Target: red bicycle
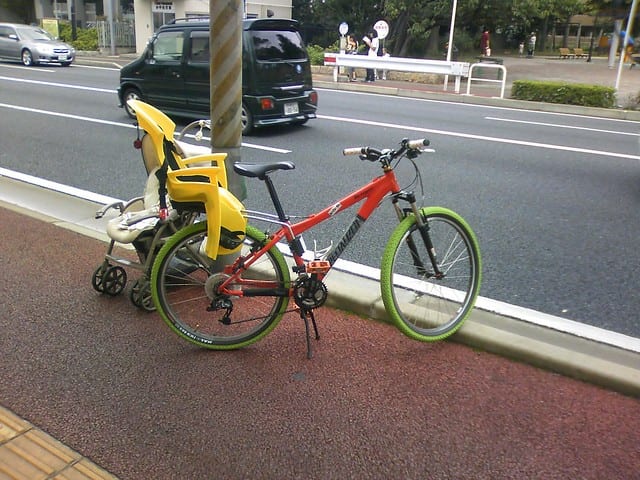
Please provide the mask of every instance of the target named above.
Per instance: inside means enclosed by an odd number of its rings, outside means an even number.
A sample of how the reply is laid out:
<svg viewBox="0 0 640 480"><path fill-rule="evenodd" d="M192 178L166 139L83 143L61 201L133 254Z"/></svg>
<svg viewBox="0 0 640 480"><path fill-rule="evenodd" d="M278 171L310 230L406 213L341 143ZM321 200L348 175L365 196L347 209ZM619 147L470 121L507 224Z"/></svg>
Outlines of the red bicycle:
<svg viewBox="0 0 640 480"><path fill-rule="evenodd" d="M380 163L383 173L362 187L298 222L292 222L284 211L271 177L272 172L294 169L294 163L287 161L264 164L237 163L233 169L240 175L262 180L269 192L276 214L252 211L244 211L247 219L275 224L275 232L265 232L249 225L237 258L221 270L204 252L207 236L207 222L196 223L179 231L168 240L158 254L152 270L152 294L158 311L169 326L180 336L197 345L212 349L237 349L258 341L272 331L284 314L290 311L298 312L305 321L308 355L311 356L309 319L319 339L313 311L325 303L328 293L323 279L365 222L385 199L389 199L400 221L389 237L381 262L380 286L385 309L396 326L406 335L419 341L435 341L449 336L459 329L474 305L481 284L481 257L476 237L466 221L453 211L440 207L417 207L415 192L399 187L394 169L403 158L413 163L416 174L412 186L423 183L415 158L427 151L428 141L403 139L398 148L380 150L369 147L348 148L342 152L346 155L359 155L362 160ZM301 234L361 202L355 218L338 243L306 261ZM278 245L287 244L292 256L287 260ZM291 298L296 307L287 310Z"/></svg>

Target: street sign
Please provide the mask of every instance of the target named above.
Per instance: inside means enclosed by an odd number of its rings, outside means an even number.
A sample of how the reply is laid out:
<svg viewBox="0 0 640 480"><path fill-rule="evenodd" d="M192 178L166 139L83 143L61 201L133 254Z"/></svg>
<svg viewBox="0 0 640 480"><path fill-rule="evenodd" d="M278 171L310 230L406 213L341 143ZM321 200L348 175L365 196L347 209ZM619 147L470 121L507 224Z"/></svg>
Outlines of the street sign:
<svg viewBox="0 0 640 480"><path fill-rule="evenodd" d="M342 22L339 26L339 33L343 36L347 34L349 26L348 25L346 22Z"/></svg>
<svg viewBox="0 0 640 480"><path fill-rule="evenodd" d="M380 20L375 23L373 27L377 34L379 39L383 39L387 37L389 32L389 26L387 22L383 20Z"/></svg>

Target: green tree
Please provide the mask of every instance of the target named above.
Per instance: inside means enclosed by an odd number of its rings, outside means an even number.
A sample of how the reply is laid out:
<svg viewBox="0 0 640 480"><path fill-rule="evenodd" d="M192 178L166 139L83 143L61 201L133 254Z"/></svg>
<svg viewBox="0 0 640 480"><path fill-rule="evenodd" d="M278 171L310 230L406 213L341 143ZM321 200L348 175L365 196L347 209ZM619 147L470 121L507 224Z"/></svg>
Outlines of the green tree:
<svg viewBox="0 0 640 480"><path fill-rule="evenodd" d="M8 11L13 13L19 17L21 21L27 24L31 23L36 21L35 14L35 9L33 0L0 0L0 6Z"/></svg>
<svg viewBox="0 0 640 480"><path fill-rule="evenodd" d="M394 55L405 56L427 52L433 55L438 52L440 41L440 28L446 28L450 23L452 4L451 0L386 0L384 12L389 20L390 28L389 42L392 47Z"/></svg>
<svg viewBox="0 0 640 480"><path fill-rule="evenodd" d="M358 40L373 27L374 23L382 18L385 0L328 0L322 1L292 0L293 17L301 22L304 32L311 37L311 41L325 47L335 42L339 36L338 28L341 22L347 22L350 32L354 34Z"/></svg>
<svg viewBox="0 0 640 480"><path fill-rule="evenodd" d="M303 28L311 27L324 35L319 43L325 47L335 42L339 23L345 20L350 26L350 30L360 37L379 19L385 19L390 25L390 32L385 44L393 55L441 58L450 28L452 5L452 0L327 0L321 1L293 0L294 17L301 21ZM545 38L555 22L566 23L573 14L593 13L607 9L621 15L627 14L632 0L467 0L458 2L457 9L454 42L461 52L478 51L482 29L487 27L492 34L492 44L496 49L503 41L505 47L514 48L534 31L538 34L538 49L544 49Z"/></svg>

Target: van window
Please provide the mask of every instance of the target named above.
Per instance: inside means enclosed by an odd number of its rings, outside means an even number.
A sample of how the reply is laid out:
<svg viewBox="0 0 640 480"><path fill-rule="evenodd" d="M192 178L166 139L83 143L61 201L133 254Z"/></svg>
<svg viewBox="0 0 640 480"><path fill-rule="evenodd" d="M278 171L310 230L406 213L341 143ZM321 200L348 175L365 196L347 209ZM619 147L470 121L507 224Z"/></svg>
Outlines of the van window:
<svg viewBox="0 0 640 480"><path fill-rule="evenodd" d="M306 53L300 35L294 31L271 31L251 31L251 37L256 57L258 61L306 60Z"/></svg>
<svg viewBox="0 0 640 480"><path fill-rule="evenodd" d="M158 61L171 61L180 60L182 55L183 45L184 40L182 32L177 32L172 31L168 32L162 32L158 34L154 43L153 54L153 58Z"/></svg>
<svg viewBox="0 0 640 480"><path fill-rule="evenodd" d="M210 61L209 46L209 38L208 33L198 32L193 32L191 36L191 43L190 50L188 58L189 58L190 62L197 63L207 63Z"/></svg>

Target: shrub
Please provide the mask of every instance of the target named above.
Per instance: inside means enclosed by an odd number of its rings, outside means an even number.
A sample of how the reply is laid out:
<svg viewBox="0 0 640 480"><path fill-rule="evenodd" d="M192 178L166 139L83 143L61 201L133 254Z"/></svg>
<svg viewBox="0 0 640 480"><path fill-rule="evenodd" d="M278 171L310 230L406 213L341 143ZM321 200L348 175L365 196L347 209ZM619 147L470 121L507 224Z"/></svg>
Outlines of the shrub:
<svg viewBox="0 0 640 480"><path fill-rule="evenodd" d="M515 99L533 101L574 105L595 107L610 108L615 107L616 103L615 88L595 85L550 81L540 81L518 80L513 82L511 93L511 97Z"/></svg>
<svg viewBox="0 0 640 480"><path fill-rule="evenodd" d="M90 28L86 29L78 28L76 30L76 40L72 40L72 30L70 24L60 24L60 38L64 41L72 45L76 50L85 51L98 51L98 37L96 28Z"/></svg>
<svg viewBox="0 0 640 480"><path fill-rule="evenodd" d="M307 45L307 51L312 65L324 65L324 57L325 49L317 45Z"/></svg>

